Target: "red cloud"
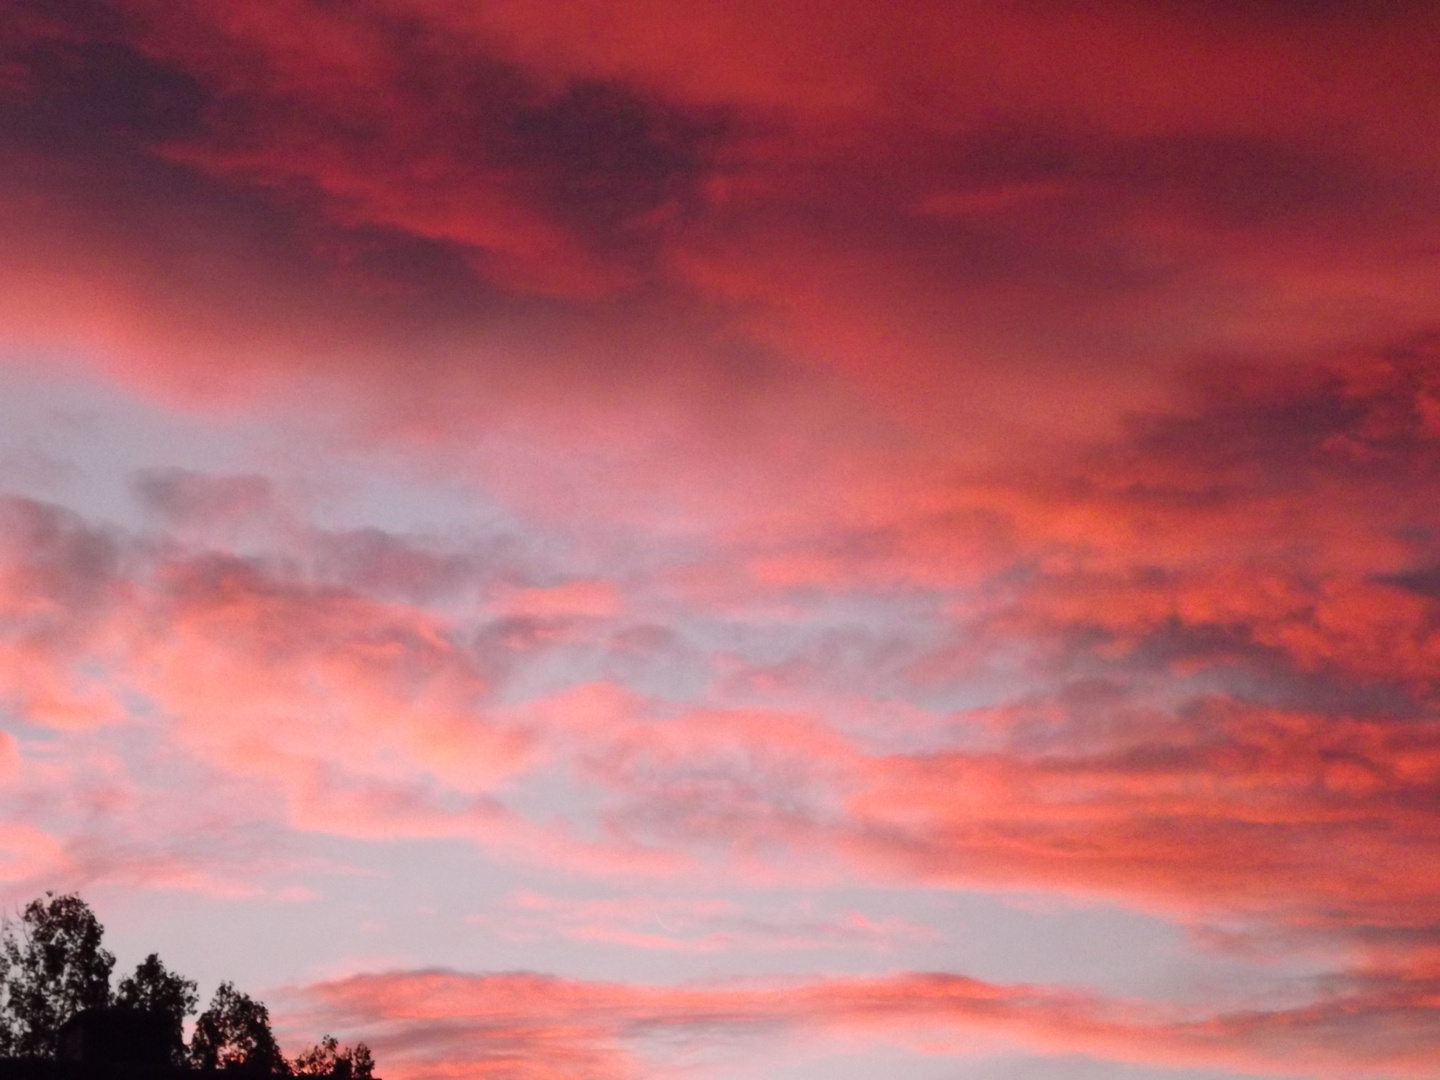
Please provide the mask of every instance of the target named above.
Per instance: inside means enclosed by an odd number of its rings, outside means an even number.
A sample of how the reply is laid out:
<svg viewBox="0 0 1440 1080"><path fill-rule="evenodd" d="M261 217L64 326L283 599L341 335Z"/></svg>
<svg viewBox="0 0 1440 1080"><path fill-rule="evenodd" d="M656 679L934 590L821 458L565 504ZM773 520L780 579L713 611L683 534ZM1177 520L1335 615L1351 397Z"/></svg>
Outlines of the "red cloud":
<svg viewBox="0 0 1440 1080"><path fill-rule="evenodd" d="M995 11L983 5L910 5L903 19L861 2L817 14L793 3L762 19L744 4L489 7L479 12L400 2L331 7L242 3L182 13L139 0L109 5L113 20L30 10L11 49L9 175L0 198L15 289L2 313L7 340L77 346L150 385L208 398L319 372L356 392L345 412L376 404L391 426L473 432L478 418L582 384L622 397L744 409L788 378L833 396L833 375L947 451L985 452L1016 432L1093 431L1163 390L1164 372L1202 352L1238 347L1288 352L1413 330L1429 319L1434 234L1429 89L1415 46L1431 26L1429 12L1413 7L1379 18L1347 8L1301 18L1234 11L1208 17L1111 3L1091 13Z"/></svg>

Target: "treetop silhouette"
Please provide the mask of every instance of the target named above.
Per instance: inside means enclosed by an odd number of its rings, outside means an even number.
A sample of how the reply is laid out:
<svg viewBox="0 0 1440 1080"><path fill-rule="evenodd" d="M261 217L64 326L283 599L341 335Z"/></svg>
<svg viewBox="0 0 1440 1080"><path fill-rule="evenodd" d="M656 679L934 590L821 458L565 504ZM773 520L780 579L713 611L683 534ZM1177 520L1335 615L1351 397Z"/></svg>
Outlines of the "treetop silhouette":
<svg viewBox="0 0 1440 1080"><path fill-rule="evenodd" d="M178 1065L187 1063L187 1052L183 1030L185 1018L195 1012L199 999L196 982L168 971L156 953L152 953L138 965L134 973L121 980L114 996L114 1004L162 1017L166 1024L166 1039L171 1063Z"/></svg>

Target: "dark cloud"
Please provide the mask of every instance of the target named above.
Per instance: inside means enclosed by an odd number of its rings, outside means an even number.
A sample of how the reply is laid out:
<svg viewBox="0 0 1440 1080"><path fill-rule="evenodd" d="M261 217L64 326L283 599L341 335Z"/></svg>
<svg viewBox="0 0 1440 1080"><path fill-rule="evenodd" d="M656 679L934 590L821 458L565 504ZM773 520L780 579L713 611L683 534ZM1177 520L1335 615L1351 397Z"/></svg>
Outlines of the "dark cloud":
<svg viewBox="0 0 1440 1080"><path fill-rule="evenodd" d="M260 476L213 476L176 468L142 472L134 481L135 494L144 508L172 525L220 525L238 523L253 519L274 509L276 500L271 482Z"/></svg>
<svg viewBox="0 0 1440 1080"><path fill-rule="evenodd" d="M372 528L340 532L319 533L314 539L314 572L319 579L382 596L403 597L419 603L441 601L474 592L477 583L503 572L506 564L515 558L503 543L478 552L457 551Z"/></svg>
<svg viewBox="0 0 1440 1080"><path fill-rule="evenodd" d="M106 599L121 570L122 548L117 537L63 508L16 497L0 498L0 543L4 544L7 584L13 599L45 621L63 625L72 614L82 619ZM34 598L29 605L22 599L27 596Z"/></svg>
<svg viewBox="0 0 1440 1080"><path fill-rule="evenodd" d="M669 208L675 213L695 210L698 183L714 168L709 160L726 135L725 124L717 117L693 116L658 97L647 97L620 82L575 81L557 95L533 105L518 104L499 118L499 158L517 164L523 176L530 174L560 215L610 243L623 239L615 234L627 224L639 224L641 216Z"/></svg>
<svg viewBox="0 0 1440 1080"><path fill-rule="evenodd" d="M1429 598L1440 599L1440 567L1430 566L1395 574L1381 576L1378 580L1395 585L1424 597Z"/></svg>
<svg viewBox="0 0 1440 1080"><path fill-rule="evenodd" d="M22 144L53 152L63 150L90 154L124 145L153 146L164 139L197 134L201 128L204 111L211 100L203 85L182 71L157 62L119 40L75 41L44 37L14 44L0 56L7 73L7 89L0 97L0 132Z"/></svg>

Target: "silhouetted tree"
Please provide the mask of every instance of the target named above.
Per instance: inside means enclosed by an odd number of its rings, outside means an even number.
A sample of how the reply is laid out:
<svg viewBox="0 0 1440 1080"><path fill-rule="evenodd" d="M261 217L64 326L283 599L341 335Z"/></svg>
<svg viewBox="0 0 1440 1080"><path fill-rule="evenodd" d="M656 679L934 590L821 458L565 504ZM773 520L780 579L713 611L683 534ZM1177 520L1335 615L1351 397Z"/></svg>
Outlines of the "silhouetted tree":
<svg viewBox="0 0 1440 1080"><path fill-rule="evenodd" d="M163 1022L171 1062L253 1076L324 1077L334 1080L374 1080L374 1059L365 1043L343 1048L329 1034L291 1063L283 1056L272 1032L267 1007L227 982L221 983L207 1009L198 1017L188 1050L183 1040L184 1018L194 1013L199 1001L196 983L168 970L156 954L149 954L111 995L110 978L116 958L102 947L103 928L87 904L76 894L47 894L25 906L18 919L0 918L0 1057L54 1057L61 1026L78 1012L114 1005L121 1007L94 1018L106 1026L126 1016L126 1024ZM146 1014L145 1019L123 1010Z"/></svg>
<svg viewBox="0 0 1440 1080"><path fill-rule="evenodd" d="M268 1075L288 1075L291 1070L272 1034L267 1007L246 994L236 991L231 982L222 982L217 990L209 1006L198 1018L190 1046L191 1062L198 1067L207 1069L243 1067L246 1071Z"/></svg>
<svg viewBox="0 0 1440 1080"><path fill-rule="evenodd" d="M171 1036L170 1054L173 1064L183 1064L186 1057L183 1028L185 1018L195 1012L199 1001L196 982L167 970L157 954L152 953L136 967L135 972L120 981L115 997L115 1004L139 1010L164 1018Z"/></svg>
<svg viewBox="0 0 1440 1080"><path fill-rule="evenodd" d="M0 1004L1 1027L5 1053L24 1056L53 1056L60 1024L81 1009L104 1007L110 1000L109 980L115 957L101 947L103 928L86 903L75 894L47 894L27 905L16 922L6 918L0 926L0 974L3 978L3 1000Z"/></svg>
<svg viewBox="0 0 1440 1080"><path fill-rule="evenodd" d="M353 1050L348 1047L339 1047L338 1041L328 1034L323 1036L320 1043L303 1052L295 1059L294 1072L297 1077L326 1077L335 1080L373 1080L374 1061L368 1046L362 1042L357 1044Z"/></svg>

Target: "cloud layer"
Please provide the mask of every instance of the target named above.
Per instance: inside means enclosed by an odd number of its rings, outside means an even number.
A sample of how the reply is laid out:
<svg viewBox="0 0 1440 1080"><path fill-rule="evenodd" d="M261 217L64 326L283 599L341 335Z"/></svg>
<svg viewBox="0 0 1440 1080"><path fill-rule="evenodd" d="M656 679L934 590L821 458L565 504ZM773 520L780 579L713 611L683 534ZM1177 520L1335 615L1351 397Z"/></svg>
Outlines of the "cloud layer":
<svg viewBox="0 0 1440 1080"><path fill-rule="evenodd" d="M1437 1064L1440 537L1440 348L1437 344L1435 13L1425 4L907 4L590 4L263 1L180 9L143 0L14 4L0 56L0 351L16 382L0 457L0 881L14 899L56 884L223 907L301 900L378 938L315 960L308 973L388 969L291 989L290 1008L374 1040L395 1075L640 1077L699 1067L673 1048L848 1038L962 1057L1008 1046L1150 1065L1303 1075L1426 1076ZM1105 989L1120 967L1100 963L1086 986L933 971L953 928L913 904L980 893L1109 907L1180 930L1168 985L1127 995ZM574 966L544 974L484 974L388 927L443 907L450 930L523 949L563 940ZM1218 956L1255 979L1245 1001L1197 974ZM346 874L398 883L385 911L362 910ZM761 955L779 952L793 976L759 981ZM296 982L277 945L265 977Z"/></svg>

